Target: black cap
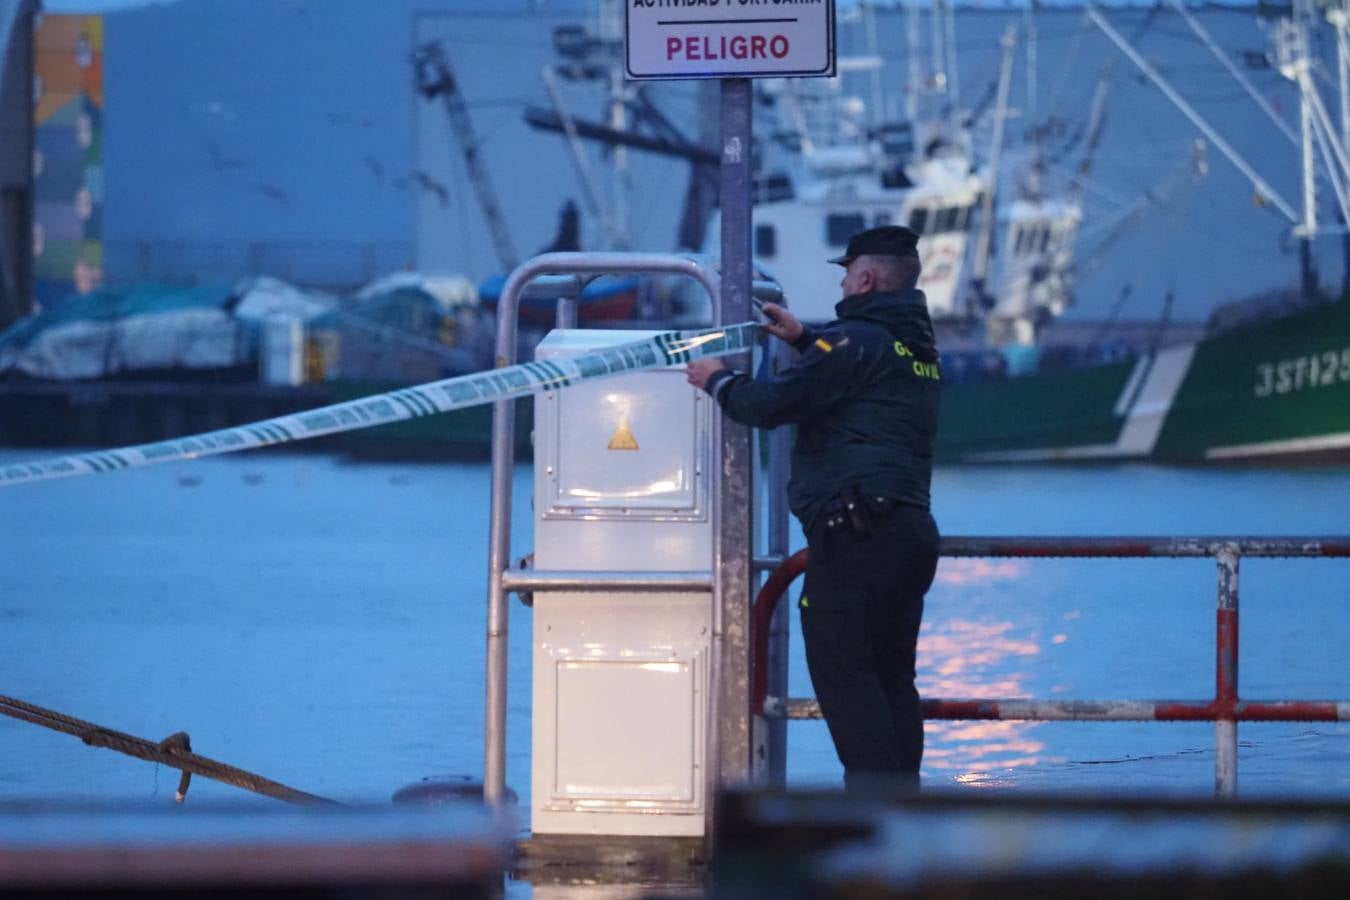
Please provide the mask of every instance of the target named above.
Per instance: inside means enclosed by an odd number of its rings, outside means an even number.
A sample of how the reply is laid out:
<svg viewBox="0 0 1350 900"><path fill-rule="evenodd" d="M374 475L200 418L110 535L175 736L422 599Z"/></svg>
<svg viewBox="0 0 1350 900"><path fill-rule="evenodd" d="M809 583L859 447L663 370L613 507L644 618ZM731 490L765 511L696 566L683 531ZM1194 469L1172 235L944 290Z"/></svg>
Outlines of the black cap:
<svg viewBox="0 0 1350 900"><path fill-rule="evenodd" d="M841 256L829 259L828 262L846 266L856 257L866 255L902 257L918 257L917 246L919 234L904 226L887 225L864 230L855 234L849 239L845 253Z"/></svg>

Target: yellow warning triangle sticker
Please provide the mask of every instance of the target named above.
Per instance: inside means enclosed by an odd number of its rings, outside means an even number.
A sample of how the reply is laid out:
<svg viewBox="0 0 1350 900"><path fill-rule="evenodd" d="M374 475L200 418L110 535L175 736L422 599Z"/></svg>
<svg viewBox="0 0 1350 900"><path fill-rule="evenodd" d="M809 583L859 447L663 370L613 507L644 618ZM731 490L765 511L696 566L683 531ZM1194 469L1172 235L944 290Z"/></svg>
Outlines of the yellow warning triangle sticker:
<svg viewBox="0 0 1350 900"><path fill-rule="evenodd" d="M621 421L608 444L608 450L628 450L635 451L640 448L626 421Z"/></svg>

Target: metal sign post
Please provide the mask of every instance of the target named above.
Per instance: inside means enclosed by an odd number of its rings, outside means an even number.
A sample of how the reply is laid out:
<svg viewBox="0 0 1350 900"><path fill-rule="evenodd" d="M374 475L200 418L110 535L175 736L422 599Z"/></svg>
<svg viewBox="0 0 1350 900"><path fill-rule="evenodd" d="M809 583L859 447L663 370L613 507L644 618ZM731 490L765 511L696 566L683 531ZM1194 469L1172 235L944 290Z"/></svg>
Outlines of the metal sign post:
<svg viewBox="0 0 1350 900"><path fill-rule="evenodd" d="M835 0L786 5L714 0L696 4L673 3L668 0L626 0L625 6L625 71L632 80L721 79L720 112L720 299L719 326L751 318L752 77L827 77L835 74ZM751 429L721 417L719 462L713 500L714 546L713 633L706 779L711 800L721 787L750 780L752 772L752 731L750 713L750 602L753 581L752 476ZM710 801L708 834L712 825Z"/></svg>
<svg viewBox="0 0 1350 900"><path fill-rule="evenodd" d="M746 782L750 776L749 661L749 610L753 553L751 527L752 491L751 430L724 417L721 421L720 485L716 495L719 524L715 562L718 574L714 595L714 719L710 729L718 742L708 757L717 768L716 785ZM751 81L742 77L721 81L721 129L722 151L720 175L721 241L721 319L715 326L744 321L751 317L751 173L750 169L751 121ZM720 654L715 651L720 637Z"/></svg>

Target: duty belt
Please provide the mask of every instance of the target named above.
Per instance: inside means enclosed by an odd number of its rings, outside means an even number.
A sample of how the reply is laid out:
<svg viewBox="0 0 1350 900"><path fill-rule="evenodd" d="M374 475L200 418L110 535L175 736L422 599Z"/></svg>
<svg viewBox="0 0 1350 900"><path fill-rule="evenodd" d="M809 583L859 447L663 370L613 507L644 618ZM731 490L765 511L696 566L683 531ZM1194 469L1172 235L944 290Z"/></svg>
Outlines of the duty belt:
<svg viewBox="0 0 1350 900"><path fill-rule="evenodd" d="M872 531L875 524L883 519L899 504L898 500L878 495L864 495L860 489L853 487L826 502L824 509L824 526L827 531L834 531L845 528L857 536L868 536Z"/></svg>

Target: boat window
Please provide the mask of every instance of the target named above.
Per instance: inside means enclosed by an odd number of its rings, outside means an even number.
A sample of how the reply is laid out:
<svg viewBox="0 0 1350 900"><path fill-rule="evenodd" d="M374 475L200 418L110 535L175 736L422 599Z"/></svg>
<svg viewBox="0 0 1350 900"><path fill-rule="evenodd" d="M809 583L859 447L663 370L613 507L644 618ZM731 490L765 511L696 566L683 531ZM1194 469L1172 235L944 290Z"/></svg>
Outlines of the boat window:
<svg viewBox="0 0 1350 900"><path fill-rule="evenodd" d="M954 230L961 231L965 230L968 224L970 215L971 208L966 206L956 208L956 218L954 226Z"/></svg>
<svg viewBox="0 0 1350 900"><path fill-rule="evenodd" d="M1046 252L1048 246L1050 235L1050 230L1047 226L1040 229L1039 235L1038 252L1042 253Z"/></svg>
<svg viewBox="0 0 1350 900"><path fill-rule="evenodd" d="M756 225L755 230L755 255L760 257L771 258L776 255L776 231L773 225Z"/></svg>
<svg viewBox="0 0 1350 900"><path fill-rule="evenodd" d="M861 213L837 213L828 215L826 219L827 243L831 246L841 247L845 246L852 235L866 228L865 216Z"/></svg>
<svg viewBox="0 0 1350 900"><path fill-rule="evenodd" d="M912 210L910 214L909 227L918 234L922 235L925 231L928 217L928 209L920 207Z"/></svg>
<svg viewBox="0 0 1350 900"><path fill-rule="evenodd" d="M908 157L912 155L914 149L912 129L909 123L888 123L877 129L883 153L895 157Z"/></svg>
<svg viewBox="0 0 1350 900"><path fill-rule="evenodd" d="M945 207L938 212L936 220L935 229L939 233L952 231L956 230L956 225L957 215L959 211L957 207Z"/></svg>
<svg viewBox="0 0 1350 900"><path fill-rule="evenodd" d="M903 165L894 165L883 168L880 173L880 180L883 187L890 189L901 189L911 187L913 183L905 172Z"/></svg>
<svg viewBox="0 0 1350 900"><path fill-rule="evenodd" d="M784 173L771 173L766 176L753 180L754 202L771 202L794 199L795 193L791 179Z"/></svg>

